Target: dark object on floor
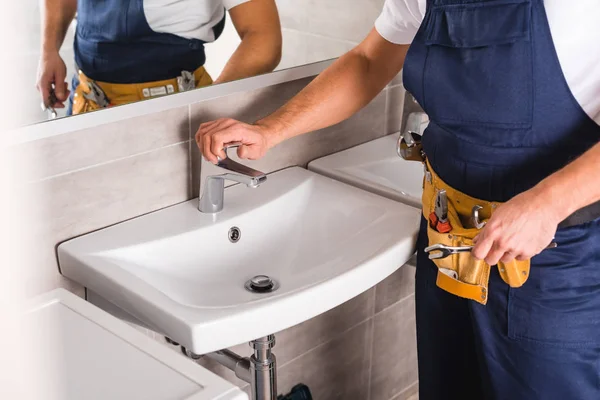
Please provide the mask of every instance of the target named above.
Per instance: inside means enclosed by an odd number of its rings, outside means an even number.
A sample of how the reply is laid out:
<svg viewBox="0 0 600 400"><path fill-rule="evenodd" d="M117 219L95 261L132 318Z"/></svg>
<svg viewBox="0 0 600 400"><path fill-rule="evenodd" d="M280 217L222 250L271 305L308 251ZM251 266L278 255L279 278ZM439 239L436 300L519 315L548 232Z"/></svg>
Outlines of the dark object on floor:
<svg viewBox="0 0 600 400"><path fill-rule="evenodd" d="M297 384L299 385L294 386L289 394L285 396L281 395L278 396L278 400L313 400L312 396L309 389L306 385L302 384Z"/></svg>

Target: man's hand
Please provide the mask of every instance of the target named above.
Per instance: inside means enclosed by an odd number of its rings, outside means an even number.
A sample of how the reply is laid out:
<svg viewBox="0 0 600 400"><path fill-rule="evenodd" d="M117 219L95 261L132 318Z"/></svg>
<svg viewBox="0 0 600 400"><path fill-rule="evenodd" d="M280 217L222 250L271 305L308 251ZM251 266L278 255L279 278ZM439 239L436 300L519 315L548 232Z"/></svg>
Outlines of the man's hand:
<svg viewBox="0 0 600 400"><path fill-rule="evenodd" d="M70 93L66 79L66 66L58 52L43 53L39 63L38 70L37 88L41 95L43 103L47 106L55 108L64 108L64 102L67 100ZM54 93L57 101L53 104L49 104L52 90L52 84L55 85Z"/></svg>
<svg viewBox="0 0 600 400"><path fill-rule="evenodd" d="M270 138L266 128L260 125L252 125L231 119L222 118L217 120L201 124L195 136L198 147L206 159L211 162L216 164L221 159L225 159L226 155L223 149L226 144L233 143L240 143L237 153L240 158L254 160L263 157L269 149L275 145Z"/></svg>
<svg viewBox="0 0 600 400"><path fill-rule="evenodd" d="M485 260L488 265L496 265L499 261L508 262L514 259L521 260L527 260L543 251L552 241L560 221L558 215L552 204L534 189L522 193L498 207L479 235L474 240L475 244L471 254L476 258Z"/></svg>

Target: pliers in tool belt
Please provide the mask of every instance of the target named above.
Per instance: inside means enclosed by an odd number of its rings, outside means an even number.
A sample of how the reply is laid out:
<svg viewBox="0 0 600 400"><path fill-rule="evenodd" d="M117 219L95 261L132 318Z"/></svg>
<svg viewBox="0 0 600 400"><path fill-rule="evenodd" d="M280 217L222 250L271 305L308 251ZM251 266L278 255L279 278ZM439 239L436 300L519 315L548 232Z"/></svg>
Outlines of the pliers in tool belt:
<svg viewBox="0 0 600 400"><path fill-rule="evenodd" d="M94 81L88 81L87 83L90 91L86 93L83 93L83 97L95 103L100 107L105 108L109 106L109 101L104 92Z"/></svg>
<svg viewBox="0 0 600 400"><path fill-rule="evenodd" d="M432 228L438 232L443 233L447 233L451 231L452 227L448 219L448 202L447 195L445 190L439 190L436 195L434 212L431 213L429 217L429 221Z"/></svg>

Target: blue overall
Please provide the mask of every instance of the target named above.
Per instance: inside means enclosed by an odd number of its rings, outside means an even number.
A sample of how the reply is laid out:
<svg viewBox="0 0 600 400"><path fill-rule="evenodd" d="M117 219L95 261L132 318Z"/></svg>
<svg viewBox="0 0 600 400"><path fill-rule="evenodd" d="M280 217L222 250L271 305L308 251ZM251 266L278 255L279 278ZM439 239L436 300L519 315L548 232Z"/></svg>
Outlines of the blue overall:
<svg viewBox="0 0 600 400"><path fill-rule="evenodd" d="M559 64L542 0L428 0L425 18L409 50L404 68L404 83L430 117L430 123L423 136L424 149L435 172L449 185L473 197L491 201L506 201L519 193L529 189L600 141L600 128L581 108L571 93ZM451 295L435 286L437 269L422 250L428 244L425 219L418 240L418 263L416 275L416 309L420 394L420 400L488 399L509 400L600 400L600 218L581 224L558 229L555 240L559 248L547 250L532 259L530 276L522 288L510 288L493 267L489 283L489 298L486 306Z"/></svg>

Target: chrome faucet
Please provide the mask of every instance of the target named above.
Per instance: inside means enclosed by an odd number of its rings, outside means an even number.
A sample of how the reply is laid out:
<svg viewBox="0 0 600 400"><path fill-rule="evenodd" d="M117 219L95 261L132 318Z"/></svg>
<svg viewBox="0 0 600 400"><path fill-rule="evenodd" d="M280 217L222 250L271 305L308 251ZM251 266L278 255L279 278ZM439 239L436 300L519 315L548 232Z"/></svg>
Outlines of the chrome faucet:
<svg viewBox="0 0 600 400"><path fill-rule="evenodd" d="M210 175L203 179L202 172L203 169L201 165L201 173L199 197L199 211L203 213L209 213L213 214L222 211L224 202L224 181L229 180L244 184L248 187L255 188L259 186L267 180L267 176L263 173L241 164L227 157L216 164L217 167L230 171L220 175ZM224 146L224 150L227 154L228 149L240 147L240 144L232 144ZM202 159L202 163L206 162Z"/></svg>

